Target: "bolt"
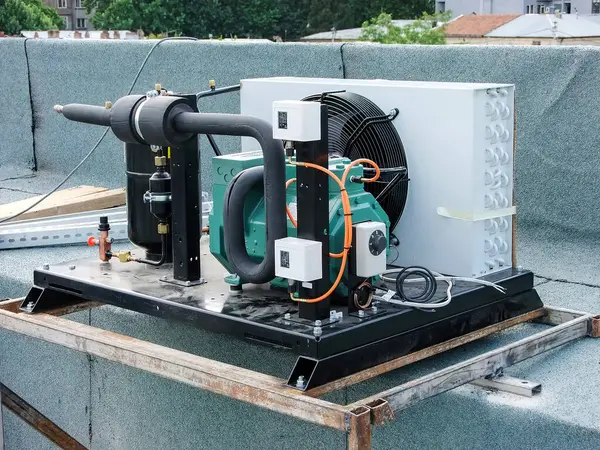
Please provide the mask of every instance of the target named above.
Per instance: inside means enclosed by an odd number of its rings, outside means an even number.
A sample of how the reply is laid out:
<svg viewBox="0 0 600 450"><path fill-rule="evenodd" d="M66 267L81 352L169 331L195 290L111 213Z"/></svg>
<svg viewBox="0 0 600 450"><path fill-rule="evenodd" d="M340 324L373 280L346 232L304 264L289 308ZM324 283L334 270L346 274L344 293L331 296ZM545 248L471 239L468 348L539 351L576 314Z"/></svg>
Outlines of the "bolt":
<svg viewBox="0 0 600 450"><path fill-rule="evenodd" d="M108 237L107 239L106 237L106 243L111 244L115 241L114 240L112 237Z"/></svg>
<svg viewBox="0 0 600 450"><path fill-rule="evenodd" d="M365 314L364 310L360 310L358 311L358 315L360 318L364 318Z"/></svg>
<svg viewBox="0 0 600 450"><path fill-rule="evenodd" d="M322 335L322 331L321 327L317 326L315 326L313 330L313 332L314 336L318 337Z"/></svg>
<svg viewBox="0 0 600 450"><path fill-rule="evenodd" d="M150 147L152 152L158 152L161 148L160 146L156 145L151 145Z"/></svg>
<svg viewBox="0 0 600 450"><path fill-rule="evenodd" d="M48 263L44 263L43 266L43 270L49 270L50 267Z"/></svg>
<svg viewBox="0 0 600 450"><path fill-rule="evenodd" d="M315 320L314 325L318 327L320 327L322 324L321 320Z"/></svg>
<svg viewBox="0 0 600 450"><path fill-rule="evenodd" d="M522 270L523 272L523 266L519 265L516 267L517 271L521 272Z"/></svg>
<svg viewBox="0 0 600 450"><path fill-rule="evenodd" d="M161 277L163 281L164 280L167 280L167 276L166 275Z"/></svg>
<svg viewBox="0 0 600 450"><path fill-rule="evenodd" d="M300 388L304 388L305 382L305 377L302 375L298 376L296 386L296 387Z"/></svg>
<svg viewBox="0 0 600 450"><path fill-rule="evenodd" d="M112 102L108 101L106 101L105 104L105 109L111 109L112 107Z"/></svg>
<svg viewBox="0 0 600 450"><path fill-rule="evenodd" d="M31 302L28 302L25 308L28 311L32 311L34 306L34 303L30 301Z"/></svg>
<svg viewBox="0 0 600 450"><path fill-rule="evenodd" d="M285 313L284 315L284 319L287 320L289 320L291 318L291 314L289 313Z"/></svg>
<svg viewBox="0 0 600 450"><path fill-rule="evenodd" d="M378 310L377 306L372 306L371 309L373 313L376 313Z"/></svg>
<svg viewBox="0 0 600 450"><path fill-rule="evenodd" d="M70 265L69 268L69 270L75 270L76 266L74 265Z"/></svg>
<svg viewBox="0 0 600 450"><path fill-rule="evenodd" d="M191 284L192 283L188 280L189 281L185 281L185 286L188 286L188 288Z"/></svg>

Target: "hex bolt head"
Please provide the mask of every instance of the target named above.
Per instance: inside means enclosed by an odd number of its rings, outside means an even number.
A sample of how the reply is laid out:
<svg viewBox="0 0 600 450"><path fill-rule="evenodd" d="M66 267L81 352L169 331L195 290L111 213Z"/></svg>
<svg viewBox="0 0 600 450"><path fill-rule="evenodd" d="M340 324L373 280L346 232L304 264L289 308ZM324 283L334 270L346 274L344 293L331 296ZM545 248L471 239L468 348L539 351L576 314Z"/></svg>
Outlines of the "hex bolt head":
<svg viewBox="0 0 600 450"><path fill-rule="evenodd" d="M378 310L377 306L372 306L371 308L372 312L376 313Z"/></svg>
<svg viewBox="0 0 600 450"><path fill-rule="evenodd" d="M75 270L76 266L74 265L70 265L69 268L69 270Z"/></svg>
<svg viewBox="0 0 600 450"><path fill-rule="evenodd" d="M364 310L360 310L358 311L358 315L360 318L364 318L365 314L365 311Z"/></svg>
<svg viewBox="0 0 600 450"><path fill-rule="evenodd" d="M315 320L314 325L318 327L320 327L322 324L321 320Z"/></svg>
<svg viewBox="0 0 600 450"><path fill-rule="evenodd" d="M46 264L43 264L42 268L44 269L42 270L49 270L50 267L48 263L44 263Z"/></svg>
<svg viewBox="0 0 600 450"><path fill-rule="evenodd" d="M522 270L523 272L523 266L519 265L516 267L517 271L521 272Z"/></svg>
<svg viewBox="0 0 600 450"><path fill-rule="evenodd" d="M191 284L192 283L188 280L189 281L185 281L185 286L190 286Z"/></svg>
<svg viewBox="0 0 600 450"><path fill-rule="evenodd" d="M322 328L318 326L317 326L313 328L313 333L315 337L318 337L322 335Z"/></svg>
<svg viewBox="0 0 600 450"><path fill-rule="evenodd" d="M303 375L299 375L296 382L296 387L300 388L304 388L305 382L305 378Z"/></svg>
<svg viewBox="0 0 600 450"><path fill-rule="evenodd" d="M287 320L289 320L291 318L291 314L289 313L285 313L284 315L284 319Z"/></svg>

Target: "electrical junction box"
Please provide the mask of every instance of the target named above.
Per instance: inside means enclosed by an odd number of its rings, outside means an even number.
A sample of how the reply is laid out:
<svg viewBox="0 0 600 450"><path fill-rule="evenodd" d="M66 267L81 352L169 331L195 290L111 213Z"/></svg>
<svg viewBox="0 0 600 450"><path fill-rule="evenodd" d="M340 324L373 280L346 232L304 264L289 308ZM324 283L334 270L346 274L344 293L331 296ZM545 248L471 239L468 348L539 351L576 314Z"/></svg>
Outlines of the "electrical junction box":
<svg viewBox="0 0 600 450"><path fill-rule="evenodd" d="M321 139L321 108L319 103L313 102L305 102L296 100L273 101L272 114L273 138L286 141L305 142L317 141Z"/></svg>
<svg viewBox="0 0 600 450"><path fill-rule="evenodd" d="M387 270L387 263L386 252L388 243L386 235L386 226L384 223L371 221L357 224L353 226L353 249L355 261L355 271L357 276L366 278L379 275Z"/></svg>
<svg viewBox="0 0 600 450"><path fill-rule="evenodd" d="M292 237L288 237L275 240L275 276L297 281L308 282L322 279L322 242L315 241Z"/></svg>
<svg viewBox="0 0 600 450"><path fill-rule="evenodd" d="M299 100L313 94L344 90L364 96L377 104L386 114L396 107L400 112L393 121L406 151L409 175L407 204L399 223L392 232L400 241L397 251L390 251L390 263L399 266L421 265L435 271L458 276L481 276L510 267L512 259L513 197L514 113L514 85L494 84L304 78L283 77L241 80L241 113L271 121L273 102L280 100ZM258 150L257 143L250 138L242 138L242 151Z"/></svg>

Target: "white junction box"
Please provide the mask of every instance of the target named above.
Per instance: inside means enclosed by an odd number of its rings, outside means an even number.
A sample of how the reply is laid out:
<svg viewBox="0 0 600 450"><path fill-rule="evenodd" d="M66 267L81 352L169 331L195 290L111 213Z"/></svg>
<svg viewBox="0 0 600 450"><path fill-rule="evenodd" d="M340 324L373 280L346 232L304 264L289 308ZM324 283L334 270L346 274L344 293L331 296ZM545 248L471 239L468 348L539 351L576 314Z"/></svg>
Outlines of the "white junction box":
<svg viewBox="0 0 600 450"><path fill-rule="evenodd" d="M370 277L378 275L386 271L387 267L387 262L386 253L387 247L386 226L384 223L371 221L357 224L354 227L354 244L356 275L360 277Z"/></svg>
<svg viewBox="0 0 600 450"><path fill-rule="evenodd" d="M511 266L513 216L514 86L506 84L491 84L370 80L328 79L282 77L243 80L241 84L241 113L262 118L271 122L274 102L282 100L300 100L309 95L344 90L364 96L376 104L386 115L395 107L400 112L393 122L406 150L409 179L407 204L398 225L391 231L399 240L398 252L390 251L390 263L399 266L421 265L438 272L460 276L482 276ZM242 138L242 151L258 150L258 144L250 138Z"/></svg>
<svg viewBox="0 0 600 450"><path fill-rule="evenodd" d="M303 282L308 282L318 280L322 278L322 246L321 242L292 237L288 237L275 240L275 276Z"/></svg>
<svg viewBox="0 0 600 450"><path fill-rule="evenodd" d="M313 102L304 102L297 100L283 100L273 102L273 112L272 116L273 138L286 141L307 142L317 141L321 139L321 108L319 103Z"/></svg>

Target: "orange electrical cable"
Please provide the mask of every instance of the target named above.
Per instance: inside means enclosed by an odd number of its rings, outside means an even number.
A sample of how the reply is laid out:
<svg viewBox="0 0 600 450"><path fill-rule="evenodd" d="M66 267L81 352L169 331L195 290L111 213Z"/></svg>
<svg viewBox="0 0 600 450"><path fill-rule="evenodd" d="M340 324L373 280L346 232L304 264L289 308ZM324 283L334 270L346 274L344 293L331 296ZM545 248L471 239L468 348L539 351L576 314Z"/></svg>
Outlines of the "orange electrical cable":
<svg viewBox="0 0 600 450"><path fill-rule="evenodd" d="M365 163L374 167L376 171L375 177L368 179L362 178L361 181L366 182L372 182L377 180L380 174L380 170L376 163L370 160L364 159L357 159L347 166L341 180L331 171L321 166L311 163L301 163L293 162L294 165L307 167L322 171L331 177L339 185L344 214L345 231L344 236L344 248L342 252L342 259L339 272L331 288L324 294L316 298L310 299L295 298L290 292L290 298L294 301L309 303L316 303L323 300L331 295L335 290L339 284L343 276L347 260L348 252L351 246L352 238L352 231L351 208L350 201L345 186L345 182L351 168L358 164ZM288 181L286 187L293 181Z"/></svg>
<svg viewBox="0 0 600 450"><path fill-rule="evenodd" d="M288 217L292 223L295 228L297 228L297 222L296 220L291 213L291 212L287 204L286 205L286 213ZM329 253L330 258L341 258L343 254L343 252L339 252L341 253ZM293 183L296 181L296 178L292 178L286 182L286 189Z"/></svg>
<svg viewBox="0 0 600 450"><path fill-rule="evenodd" d="M291 213L291 212L286 202L286 213L288 217L292 223L295 228L297 228L297 222ZM293 183L296 181L296 178L290 178L286 183L286 189Z"/></svg>

